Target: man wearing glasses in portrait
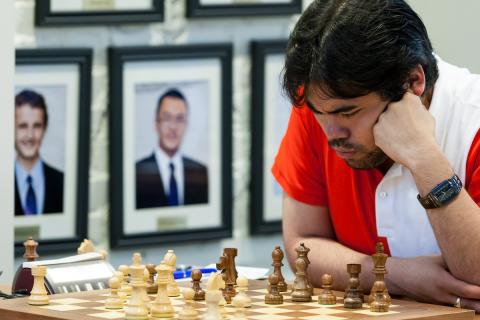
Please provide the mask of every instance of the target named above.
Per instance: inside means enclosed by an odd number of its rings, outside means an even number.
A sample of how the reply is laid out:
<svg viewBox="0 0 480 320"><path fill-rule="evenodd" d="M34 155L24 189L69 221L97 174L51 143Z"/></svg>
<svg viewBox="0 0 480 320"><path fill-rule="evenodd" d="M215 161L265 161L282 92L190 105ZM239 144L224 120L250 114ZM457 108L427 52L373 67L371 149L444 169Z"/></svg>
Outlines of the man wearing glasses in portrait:
<svg viewBox="0 0 480 320"><path fill-rule="evenodd" d="M136 208L138 209L208 203L208 175L206 166L192 159L182 155L180 148L188 125L188 105L185 97L178 89L169 89L158 100L155 117L155 128L158 135L158 143L152 154L136 163Z"/></svg>

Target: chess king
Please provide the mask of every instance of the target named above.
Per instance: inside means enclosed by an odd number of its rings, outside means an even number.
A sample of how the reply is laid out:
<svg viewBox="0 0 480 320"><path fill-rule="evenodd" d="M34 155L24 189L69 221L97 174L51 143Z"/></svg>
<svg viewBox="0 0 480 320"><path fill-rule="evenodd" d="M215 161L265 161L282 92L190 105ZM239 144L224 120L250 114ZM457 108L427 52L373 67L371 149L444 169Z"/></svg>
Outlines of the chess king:
<svg viewBox="0 0 480 320"><path fill-rule="evenodd" d="M378 241L384 243L385 253L391 257L387 264L388 274L385 280L390 292L429 302L451 304L480 311L480 273L476 272L480 263L480 207L480 77L445 61L434 52L425 27L420 18L404 0L315 0L303 13L289 38L284 70L283 87L294 105L286 133L279 148L272 172L284 191L283 210L283 228L286 252L290 265L295 265L295 249L302 241L311 249L309 273L313 286L320 287L323 273L333 273L334 289L343 290L349 280L344 270L347 263L360 263L363 270L373 270L371 257ZM359 280L364 292L370 292L375 277L365 271Z"/></svg>

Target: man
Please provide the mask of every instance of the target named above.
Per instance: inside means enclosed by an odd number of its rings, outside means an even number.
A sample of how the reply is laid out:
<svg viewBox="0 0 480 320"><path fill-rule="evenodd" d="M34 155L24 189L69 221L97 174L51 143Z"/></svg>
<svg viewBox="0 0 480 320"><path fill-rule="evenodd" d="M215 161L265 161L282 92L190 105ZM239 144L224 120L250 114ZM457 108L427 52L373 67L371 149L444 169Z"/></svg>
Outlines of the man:
<svg viewBox="0 0 480 320"><path fill-rule="evenodd" d="M63 212L63 173L47 164L40 156L40 149L48 124L48 116L47 107L43 96L34 91L28 90L24 90L17 94L15 98L15 147L16 151L15 170L15 215L37 215Z"/></svg>
<svg viewBox="0 0 480 320"><path fill-rule="evenodd" d="M371 254L375 252L375 242L382 241L389 255L387 285L391 293L405 295L421 301L451 304L480 311L480 249L480 132L480 77L445 62L435 55L423 23L414 11L402 0L316 0L302 15L289 39L284 78L284 86L295 106L272 171L284 190L283 213L284 241L290 265L294 260L294 247L301 241L311 248L309 276L317 287L323 273L333 274L336 289L344 289L347 285L346 263L362 263L361 284L368 293L373 283Z"/></svg>
<svg viewBox="0 0 480 320"><path fill-rule="evenodd" d="M160 97L157 105L155 117L155 126L158 136L158 145L152 154L136 163L136 209L208 203L208 179L207 168L203 164L181 155L180 146L188 125L188 109L187 102L182 93L175 89L170 89Z"/></svg>

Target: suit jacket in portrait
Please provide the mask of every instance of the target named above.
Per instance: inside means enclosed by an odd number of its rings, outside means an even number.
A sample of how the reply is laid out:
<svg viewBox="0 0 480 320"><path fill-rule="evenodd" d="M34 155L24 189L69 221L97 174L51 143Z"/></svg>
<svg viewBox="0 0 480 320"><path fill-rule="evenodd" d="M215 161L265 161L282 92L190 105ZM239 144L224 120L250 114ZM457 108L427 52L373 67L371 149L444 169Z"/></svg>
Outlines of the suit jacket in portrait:
<svg viewBox="0 0 480 320"><path fill-rule="evenodd" d="M44 209L42 214L59 213L63 213L63 190L64 178L63 173L57 170L43 162L43 167L45 182L45 192ZM16 179L15 180L15 216L25 215L21 202L18 190Z"/></svg>
<svg viewBox="0 0 480 320"><path fill-rule="evenodd" d="M154 154L137 162L136 165L136 209L168 206L168 199L164 189L160 172ZM184 205L208 203L208 176L206 166L198 162L186 157L182 157L184 169Z"/></svg>

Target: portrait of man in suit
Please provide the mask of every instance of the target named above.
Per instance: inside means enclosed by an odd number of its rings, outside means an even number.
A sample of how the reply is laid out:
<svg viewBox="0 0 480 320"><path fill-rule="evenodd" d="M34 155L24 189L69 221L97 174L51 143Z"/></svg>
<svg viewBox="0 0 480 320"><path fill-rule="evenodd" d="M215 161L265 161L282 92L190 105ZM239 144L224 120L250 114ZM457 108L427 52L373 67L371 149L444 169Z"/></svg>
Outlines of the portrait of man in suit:
<svg viewBox="0 0 480 320"><path fill-rule="evenodd" d="M62 172L54 168L43 160L40 154L40 149L48 124L48 116L47 107L44 97L40 94L32 90L23 90L15 96L15 148L16 152L15 167L15 216L33 216L37 215L63 212L63 192L64 176Z"/></svg>
<svg viewBox="0 0 480 320"><path fill-rule="evenodd" d="M155 129L158 136L158 142L151 155L136 162L136 209L208 203L208 171L205 165L186 156L180 151L183 139L188 126L189 117L188 103L184 95L178 89L168 89L158 100L155 113Z"/></svg>

